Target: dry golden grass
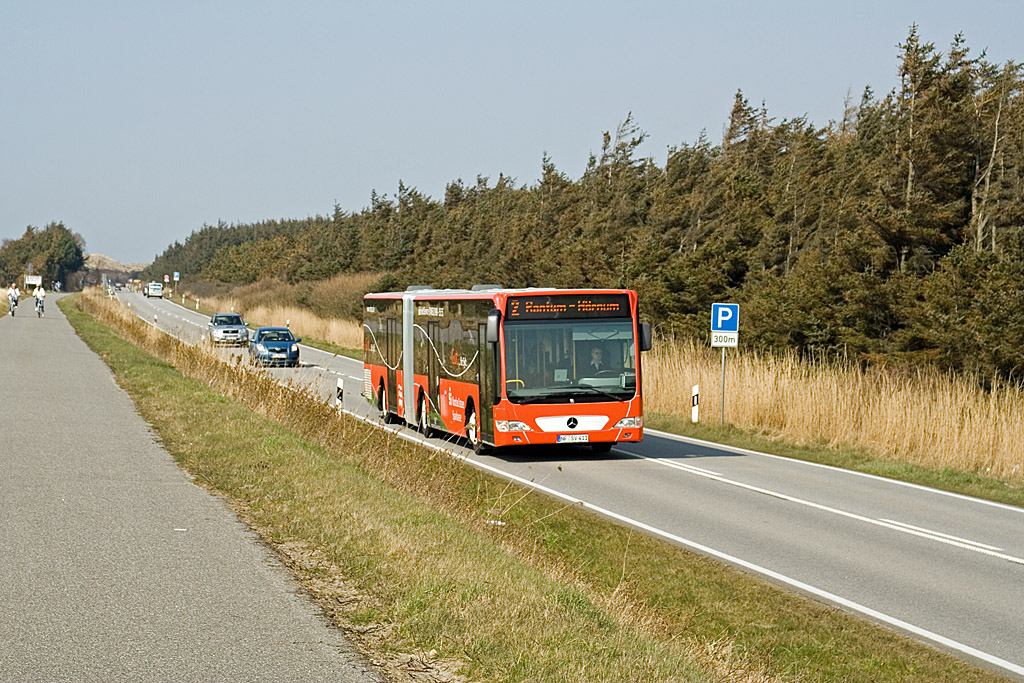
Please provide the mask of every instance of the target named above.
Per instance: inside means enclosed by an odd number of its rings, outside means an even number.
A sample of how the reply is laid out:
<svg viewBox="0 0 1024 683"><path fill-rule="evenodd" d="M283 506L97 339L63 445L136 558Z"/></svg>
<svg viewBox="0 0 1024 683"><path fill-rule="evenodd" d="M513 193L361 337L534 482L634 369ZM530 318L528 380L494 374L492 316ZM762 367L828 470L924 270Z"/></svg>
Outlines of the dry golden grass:
<svg viewBox="0 0 1024 683"><path fill-rule="evenodd" d="M268 306L257 306L244 312L246 321L261 325L288 325L297 336L310 337L325 341L347 348L361 348L363 343L362 323L350 320L334 319L324 319L307 310L294 307Z"/></svg>
<svg viewBox="0 0 1024 683"><path fill-rule="evenodd" d="M1015 482L1024 482L1024 394L1020 386L998 381L988 392L970 379L922 369L912 373L862 369L850 365L802 361L794 356L727 351L725 422L744 429L802 444L861 447L878 455L931 468L950 468ZM716 424L720 419L721 383L721 352L686 341L663 340L645 357L644 387L647 410L689 417L692 384L701 386L701 422Z"/></svg>

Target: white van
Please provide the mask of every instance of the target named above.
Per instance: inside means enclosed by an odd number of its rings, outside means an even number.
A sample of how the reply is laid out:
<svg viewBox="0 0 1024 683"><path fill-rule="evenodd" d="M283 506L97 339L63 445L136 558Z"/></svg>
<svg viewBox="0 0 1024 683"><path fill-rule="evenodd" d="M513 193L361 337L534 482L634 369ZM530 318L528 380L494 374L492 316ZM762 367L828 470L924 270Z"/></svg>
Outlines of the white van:
<svg viewBox="0 0 1024 683"><path fill-rule="evenodd" d="M162 297L163 291L163 287L162 283L153 281L145 285L143 293L147 298L154 297Z"/></svg>

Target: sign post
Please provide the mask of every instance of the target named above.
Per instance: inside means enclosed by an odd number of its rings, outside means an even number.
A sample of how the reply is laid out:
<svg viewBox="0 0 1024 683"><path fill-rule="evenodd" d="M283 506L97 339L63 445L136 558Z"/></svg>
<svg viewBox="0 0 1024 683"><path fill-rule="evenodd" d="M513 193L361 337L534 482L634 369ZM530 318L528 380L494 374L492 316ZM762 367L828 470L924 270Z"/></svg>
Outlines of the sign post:
<svg viewBox="0 0 1024 683"><path fill-rule="evenodd" d="M730 347L735 348L738 344L738 304L713 303L712 308L711 346L722 348L721 412L721 424L724 425L725 390L725 350Z"/></svg>

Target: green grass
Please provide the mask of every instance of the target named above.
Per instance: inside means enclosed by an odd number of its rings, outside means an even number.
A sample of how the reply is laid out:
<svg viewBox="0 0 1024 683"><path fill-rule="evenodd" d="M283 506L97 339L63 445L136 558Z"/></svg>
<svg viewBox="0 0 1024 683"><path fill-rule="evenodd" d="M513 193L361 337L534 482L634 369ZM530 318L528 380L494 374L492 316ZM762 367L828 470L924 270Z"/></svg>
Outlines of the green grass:
<svg viewBox="0 0 1024 683"><path fill-rule="evenodd" d="M676 416L647 413L645 417L645 424L648 428L735 447L857 471L1020 507L1024 507L1024 489L995 478L988 478L950 468L932 469L909 463L879 457L855 448L831 448L795 445L744 431L728 425L724 427L694 424L688 419Z"/></svg>
<svg viewBox="0 0 1024 683"><path fill-rule="evenodd" d="M687 551L494 478L365 425L341 418L328 406L290 392L257 373L204 360L200 352L154 334L140 325L119 328L124 335L173 359L175 366L146 353L74 306L70 297L60 303L81 336L105 359L174 457L202 483L225 494L252 525L275 546L333 617L381 661L396 661L398 652L435 653L432 664L479 681L871 681L996 681L1002 678L930 648ZM487 525L498 509L505 526ZM176 366L217 386L183 375Z"/></svg>

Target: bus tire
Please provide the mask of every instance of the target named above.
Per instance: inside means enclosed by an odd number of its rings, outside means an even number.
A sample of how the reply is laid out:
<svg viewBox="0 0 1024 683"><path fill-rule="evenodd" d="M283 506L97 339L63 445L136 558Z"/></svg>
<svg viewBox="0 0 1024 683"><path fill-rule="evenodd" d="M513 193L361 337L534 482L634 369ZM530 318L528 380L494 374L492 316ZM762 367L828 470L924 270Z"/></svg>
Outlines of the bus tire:
<svg viewBox="0 0 1024 683"><path fill-rule="evenodd" d="M389 412L387 410L385 389L382 383L378 388L377 397L377 408L380 413L380 418L383 424L387 424L391 421Z"/></svg>
<svg viewBox="0 0 1024 683"><path fill-rule="evenodd" d="M428 421L429 411L429 404L425 396L421 392L419 399L419 403L417 412L419 421L417 429L425 438L432 438L434 430L429 425Z"/></svg>
<svg viewBox="0 0 1024 683"><path fill-rule="evenodd" d="M465 434L468 442L476 454L483 454L488 452L489 450L482 442L480 438L480 427L475 409L471 402L467 409Z"/></svg>

